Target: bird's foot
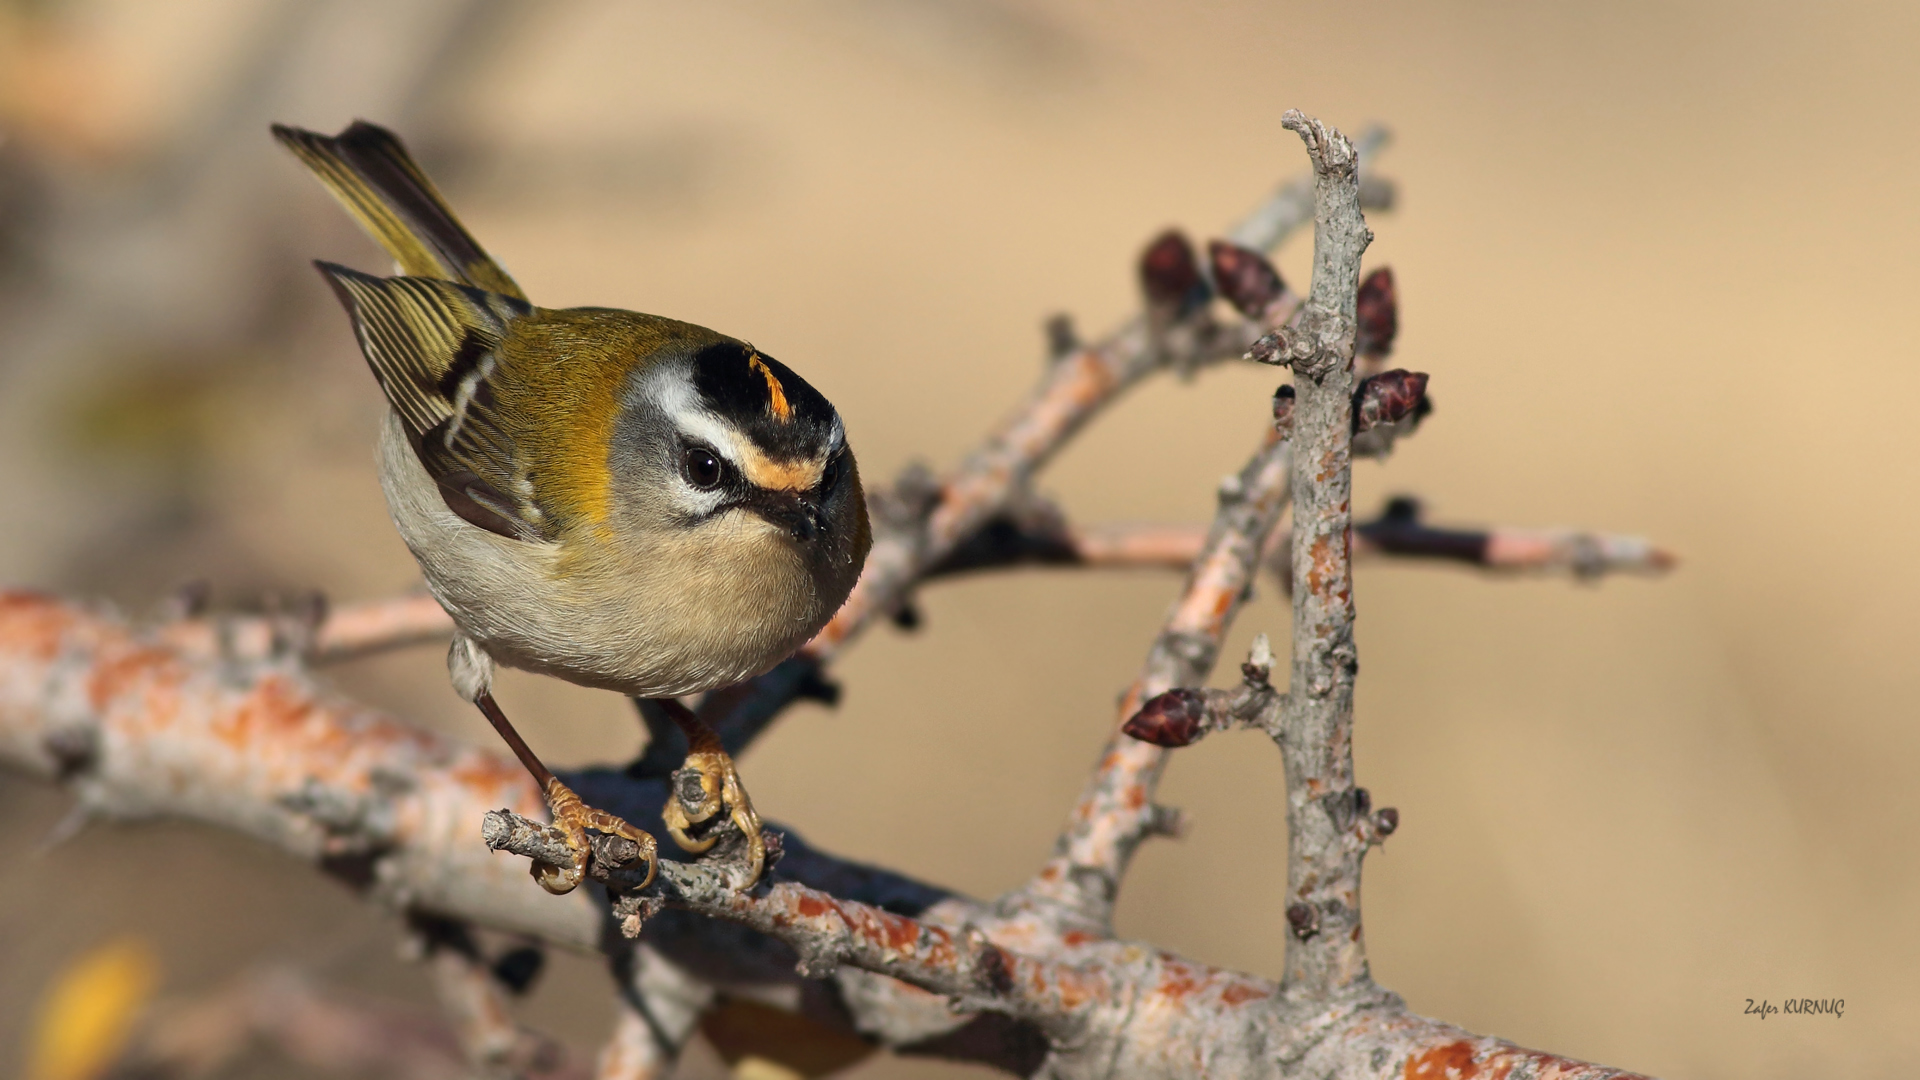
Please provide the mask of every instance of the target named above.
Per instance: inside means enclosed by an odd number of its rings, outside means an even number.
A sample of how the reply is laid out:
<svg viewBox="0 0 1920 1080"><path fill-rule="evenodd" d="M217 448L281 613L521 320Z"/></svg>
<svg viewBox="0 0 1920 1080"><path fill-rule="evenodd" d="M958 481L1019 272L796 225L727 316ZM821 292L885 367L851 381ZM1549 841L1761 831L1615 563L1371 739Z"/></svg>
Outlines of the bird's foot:
<svg viewBox="0 0 1920 1080"><path fill-rule="evenodd" d="M720 837L711 828L696 838L691 831L725 811L745 839L747 862L745 880L737 883L740 888L750 887L760 879L766 862L766 845L761 833L761 823L743 787L731 756L718 750L693 750L674 774L672 791L662 812L668 834L683 850L698 854L711 849Z"/></svg>
<svg viewBox="0 0 1920 1080"><path fill-rule="evenodd" d="M639 887L652 883L657 867L657 843L651 835L610 813L585 805L578 795L556 778L548 782L545 794L552 813L553 826L564 835L567 847L573 856L573 867L561 867L539 861L533 862L532 873L536 881L549 892L557 895L571 892L584 877L592 851L586 834L589 829L608 835L625 838L638 846L638 857L646 861L646 877Z"/></svg>

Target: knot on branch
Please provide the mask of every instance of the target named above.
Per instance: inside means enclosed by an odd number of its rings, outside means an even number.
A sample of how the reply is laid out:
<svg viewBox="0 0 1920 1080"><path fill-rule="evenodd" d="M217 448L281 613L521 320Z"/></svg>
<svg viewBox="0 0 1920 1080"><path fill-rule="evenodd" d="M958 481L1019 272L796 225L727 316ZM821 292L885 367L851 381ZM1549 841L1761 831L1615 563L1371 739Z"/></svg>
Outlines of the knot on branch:
<svg viewBox="0 0 1920 1080"><path fill-rule="evenodd" d="M1083 349L1083 345L1071 314L1060 312L1048 317L1043 326L1049 363L1059 363Z"/></svg>
<svg viewBox="0 0 1920 1080"><path fill-rule="evenodd" d="M52 763L55 779L63 783L93 769L97 763L100 749L100 735L96 726L75 724L56 728L46 734L42 741L42 747Z"/></svg>
<svg viewBox="0 0 1920 1080"><path fill-rule="evenodd" d="M975 983L982 993L995 997L1003 997L1011 993L1015 986L1012 960L1004 950L992 943L978 927L968 925L964 937L971 951L970 968Z"/></svg>
<svg viewBox="0 0 1920 1080"><path fill-rule="evenodd" d="M1281 121L1283 128L1296 132L1304 143L1317 173L1324 176L1350 177L1357 173L1359 157L1352 143L1340 132L1296 109L1289 109L1283 115Z"/></svg>
<svg viewBox="0 0 1920 1080"><path fill-rule="evenodd" d="M910 535L924 533L925 523L941 500L942 484L930 467L923 462L916 461L905 465L892 485L877 486L869 496L869 508L875 523L888 530Z"/></svg>
<svg viewBox="0 0 1920 1080"><path fill-rule="evenodd" d="M1299 941L1306 941L1318 933L1320 926L1319 914L1313 906L1305 903L1293 903L1286 910L1286 916L1291 932Z"/></svg>
<svg viewBox="0 0 1920 1080"><path fill-rule="evenodd" d="M1356 325L1343 312L1328 310L1309 302L1297 326L1281 326L1257 339L1244 355L1245 359L1261 363L1292 368L1299 375L1318 382L1351 359Z"/></svg>

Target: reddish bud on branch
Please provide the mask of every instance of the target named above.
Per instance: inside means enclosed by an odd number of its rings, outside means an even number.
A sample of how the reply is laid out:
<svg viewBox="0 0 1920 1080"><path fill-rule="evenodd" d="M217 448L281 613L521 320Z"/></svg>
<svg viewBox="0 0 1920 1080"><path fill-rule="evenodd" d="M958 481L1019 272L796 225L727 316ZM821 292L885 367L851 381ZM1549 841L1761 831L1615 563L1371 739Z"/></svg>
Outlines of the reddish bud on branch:
<svg viewBox="0 0 1920 1080"><path fill-rule="evenodd" d="M1357 299L1357 316L1358 328L1356 350L1361 356L1378 359L1390 354L1397 331L1397 296L1391 269L1383 267L1366 276L1359 287Z"/></svg>
<svg viewBox="0 0 1920 1080"><path fill-rule="evenodd" d="M1357 435L1380 425L1397 423L1415 412L1423 398L1429 379L1427 374L1394 369L1366 378L1354 392L1353 417L1353 433Z"/></svg>
<svg viewBox="0 0 1920 1080"><path fill-rule="evenodd" d="M1149 700L1123 727L1124 733L1135 739L1165 748L1177 748L1189 745L1204 733L1206 708L1204 691L1176 687Z"/></svg>
<svg viewBox="0 0 1920 1080"><path fill-rule="evenodd" d="M1184 316L1204 304L1210 294L1201 274L1193 246L1180 230L1169 229L1156 238L1142 254L1139 266L1141 285L1150 308L1170 312L1176 317Z"/></svg>
<svg viewBox="0 0 1920 1080"><path fill-rule="evenodd" d="M1214 285L1217 291L1244 316L1250 319L1263 319L1269 308L1287 291L1284 281L1269 261L1260 252L1216 239L1208 244Z"/></svg>
<svg viewBox="0 0 1920 1080"><path fill-rule="evenodd" d="M1375 818L1377 830L1382 837L1389 836L1397 830L1399 823L1399 813L1397 808L1389 807L1380 810Z"/></svg>

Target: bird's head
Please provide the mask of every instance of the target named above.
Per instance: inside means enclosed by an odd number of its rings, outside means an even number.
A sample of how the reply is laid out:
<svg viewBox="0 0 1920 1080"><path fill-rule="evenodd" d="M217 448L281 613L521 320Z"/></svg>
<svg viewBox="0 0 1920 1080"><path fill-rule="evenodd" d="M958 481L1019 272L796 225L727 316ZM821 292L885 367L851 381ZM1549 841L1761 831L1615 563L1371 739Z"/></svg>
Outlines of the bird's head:
<svg viewBox="0 0 1920 1080"><path fill-rule="evenodd" d="M865 500L842 420L829 400L788 367L745 343L716 334L669 338L628 378L609 455L616 501L649 518L646 526L709 534L718 543L773 541L805 562L837 604L857 576L871 542Z"/></svg>

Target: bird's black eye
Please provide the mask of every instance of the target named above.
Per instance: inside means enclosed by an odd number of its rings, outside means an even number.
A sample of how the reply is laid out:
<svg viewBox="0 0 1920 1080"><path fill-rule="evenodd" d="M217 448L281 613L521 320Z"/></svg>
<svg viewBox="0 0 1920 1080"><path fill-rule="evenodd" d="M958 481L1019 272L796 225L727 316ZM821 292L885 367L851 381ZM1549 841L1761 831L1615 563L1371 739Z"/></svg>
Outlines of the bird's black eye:
<svg viewBox="0 0 1920 1080"><path fill-rule="evenodd" d="M819 488L822 492L829 493L833 492L836 488L840 478L843 455L837 454L828 461L819 482Z"/></svg>
<svg viewBox="0 0 1920 1080"><path fill-rule="evenodd" d="M704 447L692 446L683 451L682 470L688 483L698 489L711 489L719 485L723 475L723 466L715 454Z"/></svg>

